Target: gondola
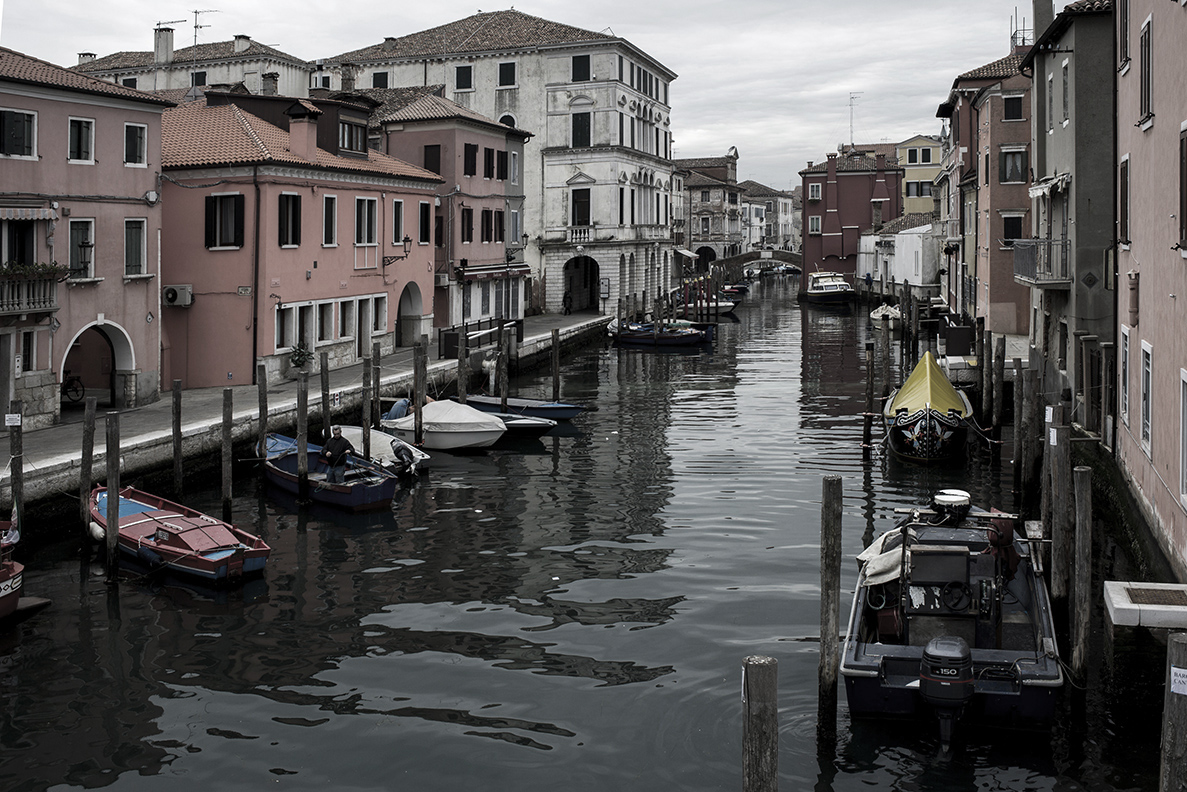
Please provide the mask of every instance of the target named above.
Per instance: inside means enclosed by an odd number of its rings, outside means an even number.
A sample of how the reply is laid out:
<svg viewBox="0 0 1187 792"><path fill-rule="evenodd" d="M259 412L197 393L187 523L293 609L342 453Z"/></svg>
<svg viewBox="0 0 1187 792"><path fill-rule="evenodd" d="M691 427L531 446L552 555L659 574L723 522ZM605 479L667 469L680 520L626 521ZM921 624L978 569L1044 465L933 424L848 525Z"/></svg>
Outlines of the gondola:
<svg viewBox="0 0 1187 792"><path fill-rule="evenodd" d="M927 351L901 387L891 393L886 402L883 411L887 442L892 452L902 458L918 462L931 462L953 458L964 450L972 418L972 407L967 396L953 386L944 374L933 355Z"/></svg>

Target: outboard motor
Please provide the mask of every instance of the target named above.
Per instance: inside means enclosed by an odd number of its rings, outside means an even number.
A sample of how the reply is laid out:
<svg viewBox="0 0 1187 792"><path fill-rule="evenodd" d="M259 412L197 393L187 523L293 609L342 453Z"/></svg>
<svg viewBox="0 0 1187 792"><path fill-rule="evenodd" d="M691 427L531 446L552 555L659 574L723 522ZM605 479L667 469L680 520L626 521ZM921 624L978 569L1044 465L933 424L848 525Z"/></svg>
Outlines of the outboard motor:
<svg viewBox="0 0 1187 792"><path fill-rule="evenodd" d="M963 520L971 508L971 497L968 492L956 489L946 489L937 492L933 498L933 510L944 516L947 523L956 524Z"/></svg>
<svg viewBox="0 0 1187 792"><path fill-rule="evenodd" d="M931 640L924 649L920 670L920 694L935 710L940 726L941 751L945 756L949 753L954 726L974 692L972 659L970 647L963 638L952 636L941 636Z"/></svg>

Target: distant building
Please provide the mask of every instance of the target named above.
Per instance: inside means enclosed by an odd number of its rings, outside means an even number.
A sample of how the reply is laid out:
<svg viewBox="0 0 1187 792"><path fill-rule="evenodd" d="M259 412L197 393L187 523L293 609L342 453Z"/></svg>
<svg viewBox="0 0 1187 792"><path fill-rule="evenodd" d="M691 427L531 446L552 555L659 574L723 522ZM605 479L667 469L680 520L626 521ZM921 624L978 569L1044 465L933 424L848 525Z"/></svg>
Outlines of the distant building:
<svg viewBox="0 0 1187 792"><path fill-rule="evenodd" d="M0 47L0 285L0 399L21 399L27 429L59 422L61 385L68 374L81 377L87 392L109 407L132 407L157 400L160 388L160 277L162 212L160 194L162 114L172 103L157 97L80 74Z"/></svg>
<svg viewBox="0 0 1187 792"><path fill-rule="evenodd" d="M875 293L902 295L908 292L917 299L928 299L939 294L938 272L941 264L942 235L938 228L936 214L928 212L906 214L885 224L878 230L865 232L861 237L857 274L857 279L864 280L869 274Z"/></svg>
<svg viewBox="0 0 1187 792"><path fill-rule="evenodd" d="M440 176L366 147L369 104L207 91L204 98L169 110L164 117L164 172L162 349L164 380L179 379L183 388L255 383L261 363L269 382L288 377L304 352L311 356L311 370L318 371L322 352L334 369L372 356L373 344L383 353L414 344L433 329L434 204Z"/></svg>
<svg viewBox="0 0 1187 792"><path fill-rule="evenodd" d="M764 208L764 222L759 245L765 248L795 251L797 240L795 234L795 196L791 193L780 191L752 180L746 180L738 184L749 198Z"/></svg>
<svg viewBox="0 0 1187 792"><path fill-rule="evenodd" d="M561 311L564 292L571 293L574 310L593 309L613 312L618 304L644 305L671 286L673 282L671 126L669 88L676 74L627 40L507 10L483 13L328 58L312 76L314 84L335 89L445 84L445 97L482 115L536 135L525 145L523 167L525 205L524 228L530 236L524 257L532 272L532 286L526 296L529 310Z"/></svg>
<svg viewBox="0 0 1187 792"><path fill-rule="evenodd" d="M903 184L904 198L904 212L908 214L924 213L929 215L934 209L934 200L932 194L933 182L939 174L942 151L941 142L938 137L923 135L916 135L895 145L898 163L904 170Z"/></svg>
<svg viewBox="0 0 1187 792"><path fill-rule="evenodd" d="M697 255L697 271L706 271L710 262L742 253L745 247L745 234L742 215L742 197L744 190L737 184L736 175L738 151L732 146L724 156L714 157L677 159L673 161L675 167L689 171L684 183L688 193L690 223L689 248Z"/></svg>
<svg viewBox="0 0 1187 792"><path fill-rule="evenodd" d="M94 77L145 91L157 91L207 86L230 87L240 83L251 93L303 97L308 95L309 76L313 65L242 35L236 35L232 40L198 44L174 50L174 29L167 27L154 28L154 48L150 51L128 51L97 57L92 53L80 53L78 63L72 70Z"/></svg>

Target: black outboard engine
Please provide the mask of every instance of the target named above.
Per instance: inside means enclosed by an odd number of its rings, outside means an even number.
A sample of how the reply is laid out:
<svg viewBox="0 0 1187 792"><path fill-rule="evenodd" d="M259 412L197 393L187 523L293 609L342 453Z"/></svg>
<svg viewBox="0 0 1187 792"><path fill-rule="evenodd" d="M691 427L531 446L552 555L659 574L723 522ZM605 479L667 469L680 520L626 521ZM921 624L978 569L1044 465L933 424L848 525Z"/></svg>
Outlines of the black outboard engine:
<svg viewBox="0 0 1187 792"><path fill-rule="evenodd" d="M952 636L941 636L931 640L924 649L920 670L920 695L935 709L940 727L941 751L945 755L949 752L954 726L974 692L972 659L970 647L963 638Z"/></svg>

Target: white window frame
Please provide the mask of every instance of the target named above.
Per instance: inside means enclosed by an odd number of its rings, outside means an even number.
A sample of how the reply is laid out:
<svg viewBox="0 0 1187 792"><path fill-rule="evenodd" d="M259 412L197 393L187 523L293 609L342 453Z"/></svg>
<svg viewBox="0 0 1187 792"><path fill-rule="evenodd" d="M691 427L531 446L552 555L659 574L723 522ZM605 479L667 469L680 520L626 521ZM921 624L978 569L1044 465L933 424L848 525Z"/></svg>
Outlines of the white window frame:
<svg viewBox="0 0 1187 792"><path fill-rule="evenodd" d="M96 137L95 122L95 118L90 118L74 116L68 116L68 133L66 137L67 147L67 162L70 164L91 165L95 164L95 141ZM75 159L70 157L71 129L75 122L80 122L88 125L89 133L89 158L83 158Z"/></svg>
<svg viewBox="0 0 1187 792"><path fill-rule="evenodd" d="M147 247L148 241L147 230L148 226L147 218L124 218L124 277L135 277L148 275L147 266ZM129 272L129 251L127 243L129 226L133 224L138 224L140 228L140 261L136 262L139 272Z"/></svg>
<svg viewBox="0 0 1187 792"><path fill-rule="evenodd" d="M811 235L818 235L822 234L822 216L818 215L810 215L808 219L809 220L808 227L808 233Z"/></svg>
<svg viewBox="0 0 1187 792"><path fill-rule="evenodd" d="M811 201L817 201L821 200L822 192L822 185L819 183L809 183L809 192L808 199Z"/></svg>
<svg viewBox="0 0 1187 792"><path fill-rule="evenodd" d="M378 247L378 198L356 196L355 206L354 247ZM365 227L360 230L360 223L361 211L365 213L364 221ZM361 230L363 238L359 238Z"/></svg>
<svg viewBox="0 0 1187 792"><path fill-rule="evenodd" d="M232 244L218 244L228 235L233 242L235 236L235 221L234 212L232 212L230 234L224 233L229 230L223 225L223 200L231 200L234 205L233 197L243 194L238 192L220 192L218 193L211 193L209 197L217 199L215 210L215 240L216 244L207 249L213 251L238 250L243 246ZM244 225L244 238L246 242L246 215L243 219Z"/></svg>
<svg viewBox="0 0 1187 792"><path fill-rule="evenodd" d="M1121 419L1126 426L1130 427L1129 408L1129 395L1130 365L1129 345L1130 335L1129 328L1122 325L1121 330L1120 382L1120 403Z"/></svg>
<svg viewBox="0 0 1187 792"><path fill-rule="evenodd" d="M337 211L338 207L336 194L323 194L322 219L323 223L322 236L322 248L334 248L338 247L338 216ZM330 214L330 218L331 222L327 224L326 220L327 214L327 206L333 204L333 210ZM331 240L327 243L327 237Z"/></svg>
<svg viewBox="0 0 1187 792"><path fill-rule="evenodd" d="M295 197L298 199L295 206L296 208L288 224L289 240L291 240L280 245L280 249L294 249L299 247L299 245L291 241L295 232L299 239L301 221L300 202L300 194L293 191L283 191L279 194L281 197L288 196ZM284 201L278 200L278 224L284 225L280 214L284 210L280 207L293 205L291 201Z"/></svg>
<svg viewBox="0 0 1187 792"><path fill-rule="evenodd" d="M510 209L510 243L513 245L523 245L519 211L515 209Z"/></svg>
<svg viewBox="0 0 1187 792"><path fill-rule="evenodd" d="M1151 450L1152 438L1152 392L1153 388L1152 355L1152 345L1148 342L1143 340L1141 344L1141 408L1142 412L1141 431L1141 445L1143 451L1149 459L1152 454Z"/></svg>
<svg viewBox="0 0 1187 792"><path fill-rule="evenodd" d="M1000 150L1004 158L1008 158L1012 155L1021 155L1025 164L1027 157L1027 147L1022 144L1017 146L1002 146ZM1026 183L1027 175L1025 167L1020 167L1021 178L1015 181L1004 181L1005 174L1002 174L1000 184L1022 184ZM1006 168L1007 173L1010 170Z"/></svg>
<svg viewBox="0 0 1187 792"><path fill-rule="evenodd" d="M315 304L315 333L316 343L320 345L331 342L335 339L336 322L335 309L336 301L323 301ZM327 331L323 334L323 328Z"/></svg>
<svg viewBox="0 0 1187 792"><path fill-rule="evenodd" d="M38 141L38 126L39 120L37 111L22 108L8 107L0 107L0 111L8 112L30 116L32 120L31 125L31 152L29 155L5 154L0 154L0 158L22 160L39 160Z"/></svg>
<svg viewBox="0 0 1187 792"><path fill-rule="evenodd" d="M276 353L291 351L295 345L296 337L296 314L297 306L293 304L276 304L274 316L274 348ZM282 346L281 341L282 334L288 343Z"/></svg>
<svg viewBox="0 0 1187 792"><path fill-rule="evenodd" d="M124 166L130 168L147 168L148 140L148 126L144 124L130 123L124 123L124 137L123 141L124 149ZM127 141L128 128L136 128L142 130L143 134L141 141L141 150L139 151L140 161L128 160Z"/></svg>
<svg viewBox="0 0 1187 792"><path fill-rule="evenodd" d="M519 73L517 61L502 61L497 64L495 78L496 90L502 90L518 88L518 81ZM502 67L507 64L514 66L515 72L515 79L513 83L505 84L501 84L502 71Z"/></svg>
<svg viewBox="0 0 1187 792"><path fill-rule="evenodd" d="M388 303L387 295L375 295L371 300L371 336L377 336L382 335L386 332Z"/></svg>
<svg viewBox="0 0 1187 792"><path fill-rule="evenodd" d="M20 357L20 366L14 366L14 377L18 378L29 372L37 371L36 365L38 356L38 339L39 333L34 329L22 329L15 334L17 353ZM25 338L30 338L30 348L28 356L24 351Z"/></svg>
<svg viewBox="0 0 1187 792"><path fill-rule="evenodd" d="M338 306L338 336L339 340L353 340L356 334L357 298L348 298L339 301Z"/></svg>
<svg viewBox="0 0 1187 792"><path fill-rule="evenodd" d="M509 166L510 170L510 180L512 184L519 184L519 155L517 151L509 151L510 158L510 162Z"/></svg>
<svg viewBox="0 0 1187 792"><path fill-rule="evenodd" d="M74 280L85 280L94 278L97 246L95 242L95 218L73 218L69 220L68 237L68 259L71 269L70 278ZM75 226L88 228L87 239L93 246L91 250L91 261L87 270L76 274L73 267L75 254L74 235Z"/></svg>
<svg viewBox="0 0 1187 792"><path fill-rule="evenodd" d="M395 246L402 248L405 224L404 203L403 199L394 199L392 203L392 241Z"/></svg>

